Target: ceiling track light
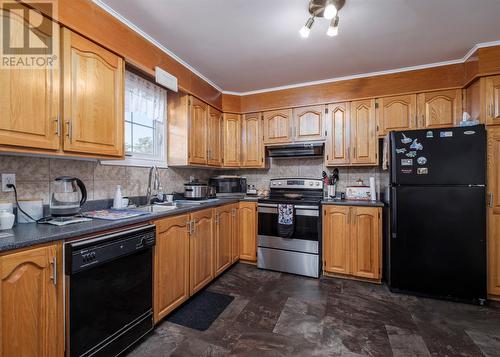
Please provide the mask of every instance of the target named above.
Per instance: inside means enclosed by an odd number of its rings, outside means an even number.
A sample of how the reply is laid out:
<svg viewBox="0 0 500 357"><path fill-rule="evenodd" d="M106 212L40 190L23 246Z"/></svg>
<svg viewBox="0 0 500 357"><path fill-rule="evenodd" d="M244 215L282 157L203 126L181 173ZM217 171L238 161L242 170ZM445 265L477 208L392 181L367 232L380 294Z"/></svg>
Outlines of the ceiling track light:
<svg viewBox="0 0 500 357"><path fill-rule="evenodd" d="M339 19L338 12L345 4L345 0L310 0L308 9L311 16L307 21L305 25L301 28L299 32L301 37L305 38L309 37L310 32L314 22L315 18L323 18L331 20L330 25L327 31L327 35L332 37L338 35Z"/></svg>
<svg viewBox="0 0 500 357"><path fill-rule="evenodd" d="M339 23L339 17L337 14L331 21L331 22L327 31L327 35L331 37L336 36L338 35Z"/></svg>

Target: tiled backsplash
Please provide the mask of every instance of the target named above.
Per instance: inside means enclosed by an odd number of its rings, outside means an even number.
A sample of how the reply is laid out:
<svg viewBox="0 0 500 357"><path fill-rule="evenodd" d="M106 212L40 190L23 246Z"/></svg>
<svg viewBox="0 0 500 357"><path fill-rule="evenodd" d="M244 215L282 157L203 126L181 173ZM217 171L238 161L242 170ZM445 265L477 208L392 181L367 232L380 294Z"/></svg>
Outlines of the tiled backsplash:
<svg viewBox="0 0 500 357"><path fill-rule="evenodd" d="M48 205L51 189L51 183L57 176L75 176L83 180L87 188L89 200L105 199L113 197L116 185L121 185L123 194L129 196L145 195L148 182L149 168L103 165L95 161L91 161L71 159L58 159L24 156L0 156L0 173L16 173L16 185L20 199L41 199ZM220 171L204 169L176 168L160 169L160 175L162 183L166 192L183 192L183 184L188 181L191 175L202 180L207 180L210 176L220 174L237 174L247 177L248 183L253 184L258 188L268 188L270 178L302 177L320 178L323 170L331 173L331 168L325 168L322 158L316 159L275 159L271 161L270 168L263 170L242 170ZM388 184L388 173L381 170L377 167L352 167L350 168L340 168L340 179L337 190L345 191L345 187L352 184L361 177L367 185L371 176L375 176L377 183L383 188ZM0 192L0 200L13 201L14 197L12 193Z"/></svg>
<svg viewBox="0 0 500 357"><path fill-rule="evenodd" d="M323 158L305 159L295 158L297 159L277 159L271 160L270 167L265 170L241 170L227 172L233 174L237 174L247 177L248 184L252 184L259 188L269 188L269 179L274 178L300 177L313 178L321 178L323 170L330 174L333 168L325 167ZM383 189L388 185L389 179L388 171L383 171L378 167L341 167L339 170L339 180L337 190L344 192L346 187L353 184L360 178L368 185L370 176L375 177L378 186Z"/></svg>
<svg viewBox="0 0 500 357"><path fill-rule="evenodd" d="M20 199L41 199L48 205L51 189L51 183L57 176L74 176L80 178L85 183L88 193L88 200L113 198L116 185L121 185L123 194L127 196L138 196L146 194L149 172L149 168L134 167L128 166L102 165L95 161L90 161L70 159L58 159L24 156L0 156L0 173L16 173L16 185ZM213 170L199 169L170 168L168 169L160 169L160 178L166 192L183 192L183 185L192 176L205 180L213 174ZM0 200L14 201L14 193L6 192L0 192Z"/></svg>

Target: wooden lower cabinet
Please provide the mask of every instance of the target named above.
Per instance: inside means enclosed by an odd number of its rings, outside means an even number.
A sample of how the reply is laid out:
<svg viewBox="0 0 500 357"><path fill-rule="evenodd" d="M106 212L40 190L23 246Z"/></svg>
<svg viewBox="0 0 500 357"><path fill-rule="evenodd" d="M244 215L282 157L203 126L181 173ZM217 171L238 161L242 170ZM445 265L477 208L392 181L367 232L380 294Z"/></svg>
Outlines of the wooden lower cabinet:
<svg viewBox="0 0 500 357"><path fill-rule="evenodd" d="M257 258L257 203L253 202L240 202L238 214L239 216L239 227L240 259L251 262L256 262Z"/></svg>
<svg viewBox="0 0 500 357"><path fill-rule="evenodd" d="M330 274L371 280L380 282L381 278L382 208L375 207L349 206L338 206L332 205L323 207L323 269L326 275Z"/></svg>
<svg viewBox="0 0 500 357"><path fill-rule="evenodd" d="M155 249L154 268L154 319L156 323L163 318L189 298L190 294L189 279L190 218L189 214L177 216L163 219L156 222L157 232L157 237Z"/></svg>
<svg viewBox="0 0 500 357"><path fill-rule="evenodd" d="M215 268L214 266L215 275L217 276L227 269L233 263L232 244L233 244L232 239L234 228L233 205L225 205L215 209L215 237L214 241L215 243L214 247L215 255Z"/></svg>
<svg viewBox="0 0 500 357"><path fill-rule="evenodd" d="M61 243L25 250L0 256L0 317L0 356L52 357L53 356L64 356L64 326L62 280L62 250Z"/></svg>
<svg viewBox="0 0 500 357"><path fill-rule="evenodd" d="M213 209L205 209L191 214L192 226L190 241L190 295L192 295L208 284L214 277L214 267L213 260L214 254L213 247L214 231L213 233L214 221Z"/></svg>
<svg viewBox="0 0 500 357"><path fill-rule="evenodd" d="M489 197L487 219L487 228L488 236L487 240L488 260L488 292L489 298L500 300L500 127L488 127L488 191Z"/></svg>

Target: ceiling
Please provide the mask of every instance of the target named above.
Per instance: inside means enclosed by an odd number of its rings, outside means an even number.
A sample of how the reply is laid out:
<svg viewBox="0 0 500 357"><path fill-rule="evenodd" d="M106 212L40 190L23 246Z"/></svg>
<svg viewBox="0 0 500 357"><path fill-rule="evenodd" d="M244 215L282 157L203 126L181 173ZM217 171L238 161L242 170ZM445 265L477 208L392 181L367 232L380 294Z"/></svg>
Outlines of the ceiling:
<svg viewBox="0 0 500 357"><path fill-rule="evenodd" d="M276 87L437 63L441 62L462 60L475 44L500 40L500 0L348 0L340 13L340 34L333 38L326 36L328 21L324 19L317 19L308 39L302 39L298 32L309 16L307 8L309 0L94 0L112 10L174 54L190 67L221 89L227 92L248 92Z"/></svg>

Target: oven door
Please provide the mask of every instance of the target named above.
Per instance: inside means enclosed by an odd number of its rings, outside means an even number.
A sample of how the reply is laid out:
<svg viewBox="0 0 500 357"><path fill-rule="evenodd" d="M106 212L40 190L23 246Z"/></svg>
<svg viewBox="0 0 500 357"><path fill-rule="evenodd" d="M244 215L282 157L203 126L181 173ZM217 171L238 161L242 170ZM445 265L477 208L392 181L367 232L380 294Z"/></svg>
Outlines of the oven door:
<svg viewBox="0 0 500 357"><path fill-rule="evenodd" d="M295 205L294 226L294 233L287 239L296 239L315 242L319 242L320 230L320 213L319 206L313 205ZM278 237L278 204L274 203L258 203L258 236L274 237Z"/></svg>

